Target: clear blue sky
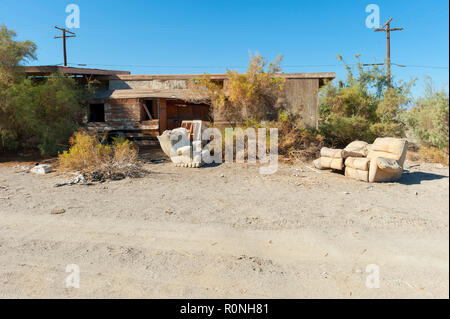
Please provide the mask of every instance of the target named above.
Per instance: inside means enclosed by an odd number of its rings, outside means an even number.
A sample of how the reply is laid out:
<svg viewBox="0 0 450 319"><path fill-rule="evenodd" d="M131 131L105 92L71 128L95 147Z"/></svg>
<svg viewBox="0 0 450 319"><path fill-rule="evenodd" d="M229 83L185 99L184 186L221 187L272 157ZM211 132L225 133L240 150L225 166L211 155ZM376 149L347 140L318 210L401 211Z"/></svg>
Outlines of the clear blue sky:
<svg viewBox="0 0 450 319"><path fill-rule="evenodd" d="M392 33L391 52L392 62L412 66L405 68L393 67L393 74L398 78L417 77L419 80L413 92L417 96L423 92L423 80L425 75L432 76L436 88L449 87L449 5L447 0L421 1L350 0L346 1L325 0L319 1L261 1L232 0L160 1L124 1L84 0L62 1L42 0L38 1L0 0L0 23L17 31L19 40L30 39L38 45L38 60L32 64L43 65L63 63L61 40L52 39L57 33L53 25L64 26L67 15L65 11L66 5L73 3L80 7L81 24L79 29L73 29L77 34L77 38L68 39L68 63L84 63L91 67L128 70L135 74L223 73L228 67L243 71L248 61L248 51L258 52L271 60L279 54L284 54L284 72L336 72L339 78L345 77L344 67L335 59L339 52L347 62L352 62L354 54L361 54L363 62L383 62L386 54L386 39L384 33L376 33L365 26L367 4L375 3L380 7L382 24L389 17L394 17L392 27L401 26L406 30Z"/></svg>

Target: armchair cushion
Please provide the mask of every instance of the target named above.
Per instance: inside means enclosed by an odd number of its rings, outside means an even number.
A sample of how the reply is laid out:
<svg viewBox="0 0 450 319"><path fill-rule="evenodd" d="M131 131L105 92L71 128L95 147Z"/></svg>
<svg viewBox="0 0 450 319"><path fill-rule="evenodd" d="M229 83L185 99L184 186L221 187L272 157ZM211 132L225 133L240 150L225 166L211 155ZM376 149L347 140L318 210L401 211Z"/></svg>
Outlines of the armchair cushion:
<svg viewBox="0 0 450 319"><path fill-rule="evenodd" d="M344 166L343 150L341 149L333 149L325 147L323 147L320 152L321 157L318 159L314 161L314 166L319 169L328 169L343 170Z"/></svg>
<svg viewBox="0 0 450 319"><path fill-rule="evenodd" d="M353 157L366 157L368 153L368 148L367 150L368 143L363 141L354 141L347 145L343 151L343 156L344 158Z"/></svg>
<svg viewBox="0 0 450 319"><path fill-rule="evenodd" d="M367 170L361 170L354 168L346 166L345 169L345 176L355 179L367 182L369 181L369 171Z"/></svg>
<svg viewBox="0 0 450 319"><path fill-rule="evenodd" d="M344 162L343 158L338 158L326 157L322 156L321 158L320 156L320 165L321 169L328 168L334 169L337 170L342 170L344 167Z"/></svg>
<svg viewBox="0 0 450 319"><path fill-rule="evenodd" d="M325 147L322 147L320 153L321 157L338 158L343 158L343 150L341 149L333 149Z"/></svg>
<svg viewBox="0 0 450 319"><path fill-rule="evenodd" d="M369 167L370 159L362 157L348 157L345 161L345 166L360 170L367 171L369 170Z"/></svg>

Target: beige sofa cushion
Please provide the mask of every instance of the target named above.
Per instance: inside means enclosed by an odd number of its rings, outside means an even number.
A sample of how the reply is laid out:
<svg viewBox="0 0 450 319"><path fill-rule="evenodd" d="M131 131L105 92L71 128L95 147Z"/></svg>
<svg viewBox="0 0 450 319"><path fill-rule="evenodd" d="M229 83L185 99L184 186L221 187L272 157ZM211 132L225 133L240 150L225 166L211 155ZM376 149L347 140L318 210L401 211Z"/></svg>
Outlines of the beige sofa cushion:
<svg viewBox="0 0 450 319"><path fill-rule="evenodd" d="M329 168L337 170L342 170L344 167L344 160L341 158L321 157L320 158L320 167L325 168Z"/></svg>
<svg viewBox="0 0 450 319"><path fill-rule="evenodd" d="M346 168L345 166L345 176L348 177L359 180L367 182L369 181L369 171L367 170L361 170L352 168L347 166Z"/></svg>
<svg viewBox="0 0 450 319"><path fill-rule="evenodd" d="M333 149L325 147L322 147L321 151L320 152L321 157L338 158L343 158L343 150L341 149Z"/></svg>
<svg viewBox="0 0 450 319"><path fill-rule="evenodd" d="M366 157L368 152L367 146L370 145L366 142L362 141L353 141L344 148L343 152L343 156L344 158L351 157Z"/></svg>
<svg viewBox="0 0 450 319"><path fill-rule="evenodd" d="M384 138L377 138L373 144L367 147L369 151L367 157L368 158L373 159L379 157L390 159L398 160L400 165L402 166L406 155L407 146L406 148L407 143L405 139L401 139L389 137Z"/></svg>
<svg viewBox="0 0 450 319"><path fill-rule="evenodd" d="M360 170L367 171L369 170L369 167L370 159L362 157L348 157L345 161L345 166Z"/></svg>

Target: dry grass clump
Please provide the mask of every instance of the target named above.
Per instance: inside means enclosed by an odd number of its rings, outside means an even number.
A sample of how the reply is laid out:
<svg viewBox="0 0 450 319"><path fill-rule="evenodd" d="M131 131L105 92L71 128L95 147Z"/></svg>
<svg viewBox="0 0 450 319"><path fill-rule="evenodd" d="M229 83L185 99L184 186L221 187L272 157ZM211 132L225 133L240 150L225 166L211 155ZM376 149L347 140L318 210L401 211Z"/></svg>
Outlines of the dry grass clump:
<svg viewBox="0 0 450 319"><path fill-rule="evenodd" d="M114 138L112 144L103 144L97 137L89 135L86 131L81 130L74 133L73 137L69 140L70 146L69 150L62 153L58 156L59 167L64 170L72 170L79 171L87 178L92 180L115 179L121 179L127 177L140 177L145 173L138 160L138 151L135 145L125 138Z"/></svg>
<svg viewBox="0 0 450 319"><path fill-rule="evenodd" d="M421 146L418 153L421 159L427 162L444 164L448 166L449 164L449 152L448 147L445 152L436 147L431 146L429 147Z"/></svg>
<svg viewBox="0 0 450 319"><path fill-rule="evenodd" d="M301 120L298 116L289 116L283 111L279 112L277 121L273 121L269 123L270 126L278 128L279 132L279 139L278 144L279 150L279 154L291 158L302 160L309 160L317 158L323 145L324 141L323 137L314 130L305 128Z"/></svg>

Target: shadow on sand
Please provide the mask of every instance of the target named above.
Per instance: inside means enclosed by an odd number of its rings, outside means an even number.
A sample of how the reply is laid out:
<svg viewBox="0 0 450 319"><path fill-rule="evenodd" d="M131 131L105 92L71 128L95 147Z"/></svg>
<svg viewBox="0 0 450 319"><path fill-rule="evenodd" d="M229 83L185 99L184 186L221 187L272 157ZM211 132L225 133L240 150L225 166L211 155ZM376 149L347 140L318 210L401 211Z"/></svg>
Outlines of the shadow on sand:
<svg viewBox="0 0 450 319"><path fill-rule="evenodd" d="M398 182L401 184L408 185L412 185L419 184L423 181L438 180L444 178L448 178L448 176L444 175L440 175L432 173L422 172L418 171L416 172L404 173L403 172L402 177Z"/></svg>

